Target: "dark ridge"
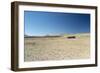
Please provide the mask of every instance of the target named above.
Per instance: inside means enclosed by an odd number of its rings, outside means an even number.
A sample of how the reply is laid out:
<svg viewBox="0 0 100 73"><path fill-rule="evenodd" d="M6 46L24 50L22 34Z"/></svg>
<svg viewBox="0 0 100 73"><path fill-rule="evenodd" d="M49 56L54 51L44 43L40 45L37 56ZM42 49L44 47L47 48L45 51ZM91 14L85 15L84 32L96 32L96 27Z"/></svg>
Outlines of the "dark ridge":
<svg viewBox="0 0 100 73"><path fill-rule="evenodd" d="M26 38L49 38L47 37L51 38L60 37L62 36L23 36Z"/></svg>

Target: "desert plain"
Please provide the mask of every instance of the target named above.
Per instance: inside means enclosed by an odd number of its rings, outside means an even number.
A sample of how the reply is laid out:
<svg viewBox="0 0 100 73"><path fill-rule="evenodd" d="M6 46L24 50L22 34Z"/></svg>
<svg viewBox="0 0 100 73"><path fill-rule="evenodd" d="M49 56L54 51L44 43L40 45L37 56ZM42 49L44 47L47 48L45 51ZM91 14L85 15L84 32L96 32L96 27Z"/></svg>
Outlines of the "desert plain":
<svg viewBox="0 0 100 73"><path fill-rule="evenodd" d="M50 60L48 61L53 60L69 60L82 59L86 59L90 57L90 34L88 33L81 33L77 34L70 34L64 35L57 37L50 36L42 37L24 37L24 61L30 62L33 61L46 61ZM74 36L74 38L69 38L67 37L72 37L70 36Z"/></svg>

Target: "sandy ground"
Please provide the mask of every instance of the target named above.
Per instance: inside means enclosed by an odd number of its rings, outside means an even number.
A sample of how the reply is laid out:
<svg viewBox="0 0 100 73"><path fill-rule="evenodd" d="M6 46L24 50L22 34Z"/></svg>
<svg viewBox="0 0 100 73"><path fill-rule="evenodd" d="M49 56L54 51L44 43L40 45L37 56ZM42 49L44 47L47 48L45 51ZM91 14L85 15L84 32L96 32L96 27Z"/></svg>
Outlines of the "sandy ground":
<svg viewBox="0 0 100 73"><path fill-rule="evenodd" d="M39 61L54 60L64 60L79 59L85 59L90 57L90 38L89 34L88 36L82 36L84 35L78 36L76 34L76 38L74 39L69 39L65 37L58 37L52 38L48 37L44 38L25 38L25 47L24 52L25 50L24 55L24 60L27 61Z"/></svg>

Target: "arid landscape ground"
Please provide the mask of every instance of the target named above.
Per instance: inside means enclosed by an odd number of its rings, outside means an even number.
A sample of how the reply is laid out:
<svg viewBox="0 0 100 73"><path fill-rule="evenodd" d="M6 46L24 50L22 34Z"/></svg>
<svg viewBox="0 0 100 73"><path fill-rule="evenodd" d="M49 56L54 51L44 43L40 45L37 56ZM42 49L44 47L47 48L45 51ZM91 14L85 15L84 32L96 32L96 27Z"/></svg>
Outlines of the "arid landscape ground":
<svg viewBox="0 0 100 73"><path fill-rule="evenodd" d="M58 37L25 37L24 40L25 41L24 44L25 49L24 50L24 60L27 61L39 61L54 60L65 60L80 59L86 59L90 57L90 37L89 33L84 33L79 34L69 35L65 35ZM73 38L67 38L71 36L76 36Z"/></svg>

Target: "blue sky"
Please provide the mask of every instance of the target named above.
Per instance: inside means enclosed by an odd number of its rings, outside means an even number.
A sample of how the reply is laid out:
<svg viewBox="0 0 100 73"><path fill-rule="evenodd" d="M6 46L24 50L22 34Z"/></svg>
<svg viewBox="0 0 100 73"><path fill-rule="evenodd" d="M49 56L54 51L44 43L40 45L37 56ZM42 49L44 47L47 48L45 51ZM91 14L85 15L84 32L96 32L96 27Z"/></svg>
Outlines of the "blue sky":
<svg viewBox="0 0 100 73"><path fill-rule="evenodd" d="M84 33L89 33L90 31L90 14L86 14L72 13L67 13L53 12L49 12L33 11L24 11L24 32L26 35L35 36L40 36L52 34L69 34Z"/></svg>

